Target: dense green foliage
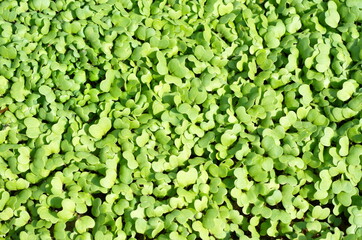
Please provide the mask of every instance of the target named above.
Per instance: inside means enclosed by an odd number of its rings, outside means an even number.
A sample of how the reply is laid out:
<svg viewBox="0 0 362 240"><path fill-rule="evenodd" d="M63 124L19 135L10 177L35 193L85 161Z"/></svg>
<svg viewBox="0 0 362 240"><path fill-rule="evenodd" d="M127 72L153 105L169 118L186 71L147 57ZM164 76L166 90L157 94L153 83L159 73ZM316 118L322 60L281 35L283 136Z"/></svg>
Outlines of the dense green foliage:
<svg viewBox="0 0 362 240"><path fill-rule="evenodd" d="M362 239L362 145L362 26L362 0L113 0L1 0L0 5L0 239L44 240L49 239L141 239L179 240L214 239Z"/></svg>

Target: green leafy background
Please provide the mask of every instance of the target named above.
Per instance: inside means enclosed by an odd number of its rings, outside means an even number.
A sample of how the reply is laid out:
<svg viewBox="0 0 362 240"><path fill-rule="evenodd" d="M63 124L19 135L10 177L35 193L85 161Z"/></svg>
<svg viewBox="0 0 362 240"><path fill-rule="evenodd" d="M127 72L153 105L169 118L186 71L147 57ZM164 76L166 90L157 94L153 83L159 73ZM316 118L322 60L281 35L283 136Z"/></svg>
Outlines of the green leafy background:
<svg viewBox="0 0 362 240"><path fill-rule="evenodd" d="M362 0L257 0L81 0L6 0L0 2L0 239L161 239L189 240L204 239L361 239L362 235L362 145L362 37Z"/></svg>

